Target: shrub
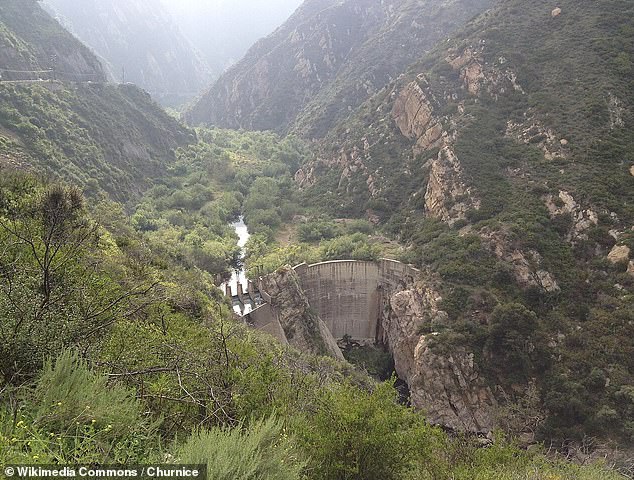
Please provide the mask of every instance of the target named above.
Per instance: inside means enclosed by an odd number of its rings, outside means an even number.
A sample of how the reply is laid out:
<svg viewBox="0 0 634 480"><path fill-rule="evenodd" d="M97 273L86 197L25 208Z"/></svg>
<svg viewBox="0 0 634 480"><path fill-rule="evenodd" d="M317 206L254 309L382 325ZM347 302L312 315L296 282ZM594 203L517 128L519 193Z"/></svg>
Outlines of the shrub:
<svg viewBox="0 0 634 480"><path fill-rule="evenodd" d="M300 479L300 473L304 465L299 459L291 442L287 436L281 422L273 418L254 423L249 429L243 430L239 428L229 429L216 428L194 432L180 448L177 453L180 462L187 464L206 464L208 478L215 480L287 480Z"/></svg>
<svg viewBox="0 0 634 480"><path fill-rule="evenodd" d="M8 407L0 412L0 463L12 462L61 463L121 463L148 462L157 459L159 441L157 434L158 422L152 422L144 416L141 404L135 399L134 392L118 385L108 386L106 378L90 370L85 362L73 351L67 350L62 352L55 362L48 360L32 394L23 388L27 398L19 410L18 421L14 424Z"/></svg>
<svg viewBox="0 0 634 480"><path fill-rule="evenodd" d="M310 455L309 469L312 478L323 480L385 480L407 478L408 474L419 473L415 478L426 478L423 473L435 472L439 462L432 454L442 437L440 432L428 426L421 415L396 403L396 392L391 381L377 386L373 392L365 392L349 385L334 385L319 398L317 408L300 425L299 436L301 444Z"/></svg>

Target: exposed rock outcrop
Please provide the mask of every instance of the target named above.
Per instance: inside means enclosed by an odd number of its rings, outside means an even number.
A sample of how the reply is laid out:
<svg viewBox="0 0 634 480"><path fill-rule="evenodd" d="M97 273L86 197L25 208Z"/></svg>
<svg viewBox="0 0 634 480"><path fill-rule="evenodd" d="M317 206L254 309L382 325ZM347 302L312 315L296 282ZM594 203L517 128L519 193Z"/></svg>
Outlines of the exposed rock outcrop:
<svg viewBox="0 0 634 480"><path fill-rule="evenodd" d="M448 322L448 315L439 306L442 299L430 279L427 278L390 293L383 314L382 323L385 339L392 353L397 374L409 384L412 405L424 411L429 422L460 431L488 433L495 428L495 409L497 402L491 390L480 375L472 353L463 348L455 348L449 353L442 353L430 347L430 339L433 335L421 335L421 330L432 331Z"/></svg>
<svg viewBox="0 0 634 480"><path fill-rule="evenodd" d="M621 100L611 92L609 92L608 99L608 109L610 116L610 129L622 128L625 124L623 118L624 114L626 113Z"/></svg>
<svg viewBox="0 0 634 480"><path fill-rule="evenodd" d="M630 249L627 245L615 245L609 253L608 255L608 259L611 263L615 264L622 263L626 263L629 261Z"/></svg>
<svg viewBox="0 0 634 480"><path fill-rule="evenodd" d="M572 221L572 225L566 237L568 241L584 240L588 238L585 232L592 227L598 225L598 214L591 209L585 209L580 206L569 192L561 190L556 198L552 195L545 196L545 202L550 214L553 218L560 215L570 214Z"/></svg>
<svg viewBox="0 0 634 480"><path fill-rule="evenodd" d="M280 322L289 344L303 351L320 355L328 355L343 361L343 355L332 335L323 321L311 308L308 299L301 286L298 276L292 268L287 266L279 269L274 273L261 278L260 290L264 290L270 297L269 303Z"/></svg>
<svg viewBox="0 0 634 480"><path fill-rule="evenodd" d="M422 337L416 348L415 360L417 372L410 381L410 387L413 405L422 406L430 423L441 425L460 431L479 433L490 433L495 427L495 411L497 403L492 391L481 376L474 361L474 355L463 348L454 348L450 354L437 354L430 345L427 337Z"/></svg>
<svg viewBox="0 0 634 480"><path fill-rule="evenodd" d="M506 135L522 143L535 145L541 149L546 160L564 159L568 157L569 153L568 140L563 138L559 138L554 131L550 128L545 127L542 123L534 118L529 118L523 122L519 123L511 121L507 121Z"/></svg>
<svg viewBox="0 0 634 480"><path fill-rule="evenodd" d="M496 62L492 64L487 64L483 57L483 46L476 47L468 47L461 52L451 51L445 59L451 66L454 70L459 71L460 76L463 86L470 95L477 96L483 92L488 92L495 100L501 95L511 91L516 91L525 94L524 90L518 82L516 73L511 69L506 66L507 60L505 57L498 58Z"/></svg>
<svg viewBox="0 0 634 480"><path fill-rule="evenodd" d="M471 209L479 209L480 203L471 190L462 179L462 168L453 148L446 146L439 151L436 159L431 160L429 179L425 196L425 203L426 211L430 216L441 219L451 225L460 219L464 219L467 211Z"/></svg>
<svg viewBox="0 0 634 480"><path fill-rule="evenodd" d="M507 233L499 231L493 231L487 228L480 230L480 235L488 244L491 251L495 254L497 258L503 261L511 267L511 271L517 283L525 288L532 287L537 287L547 292L551 293L560 291L560 287L552 274L543 268L541 255L536 250L529 250L526 252L514 246L514 242L509 238Z"/></svg>
<svg viewBox="0 0 634 480"><path fill-rule="evenodd" d="M418 154L430 149L441 145L443 133L442 125L433 117L433 108L425 93L417 81L408 84L397 96L392 109L392 116L396 125L405 137L417 140L414 149L414 155ZM419 81L424 83L424 77L419 75Z"/></svg>

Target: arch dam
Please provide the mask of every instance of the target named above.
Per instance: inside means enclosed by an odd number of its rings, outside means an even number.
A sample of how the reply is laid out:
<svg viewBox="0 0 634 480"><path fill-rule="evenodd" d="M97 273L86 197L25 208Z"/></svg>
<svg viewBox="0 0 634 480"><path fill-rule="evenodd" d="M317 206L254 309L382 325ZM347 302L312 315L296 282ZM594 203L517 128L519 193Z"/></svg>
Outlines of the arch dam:
<svg viewBox="0 0 634 480"><path fill-rule="evenodd" d="M299 264L291 269L297 274L300 289L307 299L310 307L323 321L334 339L341 339L345 336L362 343L382 342L383 335L381 318L388 309L389 293L412 284L421 271L411 266L395 260L381 259L377 261L340 260L323 262L309 265L305 263ZM261 277L257 282L257 289L263 303L252 311L242 317L247 323L255 328L269 333L283 343L289 343L280 320L280 309L271 304L271 296L267 289L266 277Z"/></svg>

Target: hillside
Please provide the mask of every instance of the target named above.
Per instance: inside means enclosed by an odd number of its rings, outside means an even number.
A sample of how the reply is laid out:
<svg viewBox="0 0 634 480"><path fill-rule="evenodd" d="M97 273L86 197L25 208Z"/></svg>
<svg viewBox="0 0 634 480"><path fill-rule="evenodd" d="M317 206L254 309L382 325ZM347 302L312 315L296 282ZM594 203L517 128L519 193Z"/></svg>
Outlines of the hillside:
<svg viewBox="0 0 634 480"><path fill-rule="evenodd" d="M320 137L333 125L401 72L437 41L484 9L490 2L486 0L410 0L394 4L374 0L324 1L311 0L304 3L286 23L271 35L254 45L240 62L225 73L186 114L187 121L193 124L208 124L226 128L239 128L285 132L293 130L309 137Z"/></svg>
<svg viewBox="0 0 634 480"><path fill-rule="evenodd" d="M23 85L0 84L0 165L36 171L49 177L64 179L85 188L88 194L106 192L114 199L124 201L140 193L151 184L151 180L164 174L168 165L175 159L173 150L195 140L195 134L170 117L144 92L132 85L109 85L83 84L72 86L55 82Z"/></svg>
<svg viewBox="0 0 634 480"><path fill-rule="evenodd" d="M105 81L105 74L100 63L89 50L41 9L37 0L4 0L0 5L0 74L3 80L19 79L58 78L73 81Z"/></svg>
<svg viewBox="0 0 634 480"><path fill-rule="evenodd" d="M115 0L96 0L82 1L79 9L76 0L46 0L45 5L65 26L102 58L110 76L120 82L131 82L150 92L157 101L170 106L179 105L196 96L211 78L208 66L180 30L174 20L159 2L150 0L119 1Z"/></svg>
<svg viewBox="0 0 634 480"><path fill-rule="evenodd" d="M20 2L6 1L0 7L0 27L12 34L2 50L5 60L2 67L12 71L44 68L46 55L57 54L57 80L39 81L0 82L0 166L30 170L49 177L67 180L85 188L92 195L105 192L115 199L125 200L137 195L149 186L149 181L165 172L168 163L174 160L174 149L195 140L195 135L164 112L148 95L132 85L112 85L101 83L106 79L98 60L86 47L69 34L35 2ZM18 78L36 79L32 74L16 74Z"/></svg>
<svg viewBox="0 0 634 480"><path fill-rule="evenodd" d="M633 311L634 139L632 128L634 36L631 1L560 1L557 9L545 1L526 2L502 0L410 68L407 73L382 90L327 135L315 160L306 163L295 176L304 191L306 204L323 205L331 217L368 217L410 248L403 258L429 270L418 288L442 295L441 309L450 320L432 324L423 316L418 327L395 332L418 344L417 352L469 351L501 405L523 402L523 414L543 419L533 426L524 425L524 434L563 439L581 438L585 435L610 436L631 445L633 429L630 420L632 404L628 394L634 381ZM396 366L405 377L424 376L428 367L413 357ZM438 401L420 384L419 407L438 412ZM470 409L460 402L441 411L451 419L451 408ZM530 409L526 403L532 388L538 392ZM471 407L486 407L480 398Z"/></svg>

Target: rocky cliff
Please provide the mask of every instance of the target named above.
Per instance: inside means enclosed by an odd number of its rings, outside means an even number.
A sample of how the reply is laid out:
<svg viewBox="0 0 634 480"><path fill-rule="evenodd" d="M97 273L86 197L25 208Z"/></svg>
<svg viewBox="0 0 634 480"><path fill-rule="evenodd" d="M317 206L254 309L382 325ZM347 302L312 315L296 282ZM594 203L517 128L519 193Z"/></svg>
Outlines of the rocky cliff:
<svg viewBox="0 0 634 480"><path fill-rule="evenodd" d="M376 264L369 262L333 262L297 267L303 274L287 266L260 279L259 288L269 303L262 308L270 308L271 314L267 318L278 320L284 332L282 340L304 351L344 359L336 343L344 335L350 335L356 321L369 323L376 334L375 341L389 350L393 358L396 374L409 385L412 405L425 413L430 423L465 432L489 434L496 426L496 413L497 401L472 352L465 348L448 349L435 340L439 332L449 328L454 320L443 309L437 276L428 271L421 273L399 262L382 260ZM353 320L343 313L351 301L355 301L359 310L373 312L378 318L357 318ZM343 264L350 266L343 275L334 271ZM319 315L329 319L332 333ZM367 338L356 338L352 334L352 340L368 342ZM320 291L305 291L311 284ZM320 301L326 297L330 299L327 306ZM378 302L378 309L368 303ZM307 275L306 269L312 269L313 274ZM352 268L355 263L359 269ZM362 300L368 304L357 303Z"/></svg>
<svg viewBox="0 0 634 480"><path fill-rule="evenodd" d="M310 305L296 272L289 266L280 268L277 272L261 278L260 289L270 296L269 306L271 307L273 314L279 321L289 344L303 351L319 355L328 355L340 360L344 359L341 351L332 335L323 321Z"/></svg>
<svg viewBox="0 0 634 480"><path fill-rule="evenodd" d="M438 40L484 9L490 2L486 0L409 0L402 2L385 2L377 0L318 1L310 0L305 2L287 22L269 37L257 43L237 65L224 74L189 112L187 118L192 123L214 124L223 127L297 132L310 137L320 137L332 126L395 77Z"/></svg>
<svg viewBox="0 0 634 480"><path fill-rule="evenodd" d="M429 274L425 274L413 283L385 293L386 297L381 322L385 342L393 356L396 372L409 386L412 405L424 412L429 422L459 431L477 433L490 433L496 426L496 413L497 401L474 359L474 354L465 348L447 350L434 345L434 338L438 331L449 326L451 321L447 313L441 309L442 299Z"/></svg>

